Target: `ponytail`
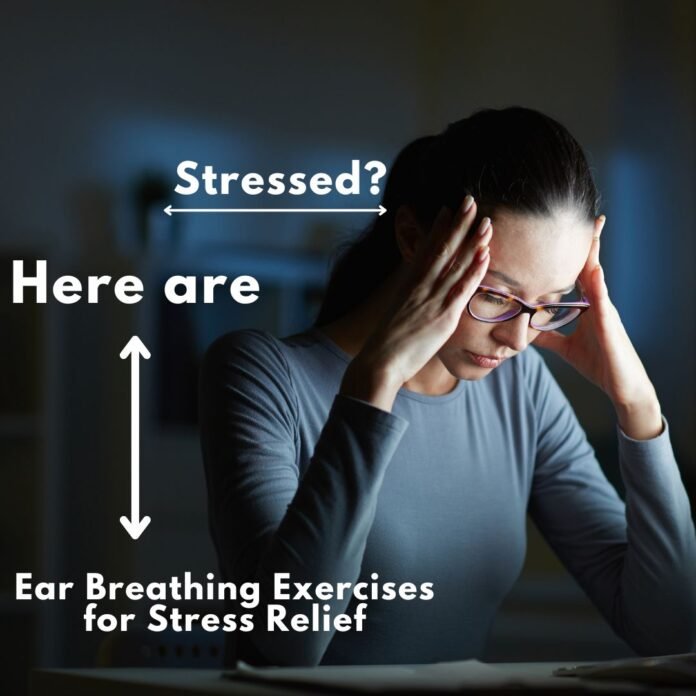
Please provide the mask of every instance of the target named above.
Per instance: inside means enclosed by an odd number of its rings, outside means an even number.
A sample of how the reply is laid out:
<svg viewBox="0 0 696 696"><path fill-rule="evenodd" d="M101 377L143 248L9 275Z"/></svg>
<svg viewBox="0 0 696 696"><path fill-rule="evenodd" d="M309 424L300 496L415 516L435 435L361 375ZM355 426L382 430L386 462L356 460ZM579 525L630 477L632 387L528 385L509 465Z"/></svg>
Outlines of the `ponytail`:
<svg viewBox="0 0 696 696"><path fill-rule="evenodd" d="M366 300L402 262L394 231L395 216L400 206L408 205L421 225L429 230L439 209L445 204L454 212L467 194L474 195L481 215L502 208L523 214L548 215L564 207L574 207L582 217L592 221L599 212L599 195L582 149L565 127L553 119L537 111L519 106L500 110L486 109L451 124L441 134L422 137L408 144L395 159L386 183L382 203L387 212L375 218L355 241L346 243L338 249L321 306L314 325L319 326L336 320Z"/></svg>

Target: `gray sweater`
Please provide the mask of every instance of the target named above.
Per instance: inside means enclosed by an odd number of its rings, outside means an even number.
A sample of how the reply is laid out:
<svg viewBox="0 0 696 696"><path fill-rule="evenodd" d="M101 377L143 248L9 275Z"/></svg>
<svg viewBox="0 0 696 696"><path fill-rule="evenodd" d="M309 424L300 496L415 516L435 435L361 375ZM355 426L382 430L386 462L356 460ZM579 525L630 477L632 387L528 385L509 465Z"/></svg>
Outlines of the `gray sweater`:
<svg viewBox="0 0 696 696"><path fill-rule="evenodd" d="M678 653L696 650L696 537L688 500L672 450L666 420L663 433L650 441L634 441L617 429L621 472L626 490L625 505L602 471L572 409L537 350L530 347L479 381L460 380L451 393L430 397L401 388L390 413L358 399L337 394L350 357L317 328L281 340L259 329L236 331L219 338L206 352L200 380L200 427L209 496L209 520L223 578L233 582L258 581L263 592L253 633L227 633L227 659L277 665L419 663L481 657L494 614L520 573L525 556L527 511L549 544L618 635L640 654ZM295 582L366 582L432 583L433 599L369 600L363 631L265 631L264 602L274 602L270 582L275 572L288 572ZM327 600L332 615L355 612L357 598ZM310 602L288 602L288 614L311 611ZM233 602L230 611L246 612Z"/></svg>

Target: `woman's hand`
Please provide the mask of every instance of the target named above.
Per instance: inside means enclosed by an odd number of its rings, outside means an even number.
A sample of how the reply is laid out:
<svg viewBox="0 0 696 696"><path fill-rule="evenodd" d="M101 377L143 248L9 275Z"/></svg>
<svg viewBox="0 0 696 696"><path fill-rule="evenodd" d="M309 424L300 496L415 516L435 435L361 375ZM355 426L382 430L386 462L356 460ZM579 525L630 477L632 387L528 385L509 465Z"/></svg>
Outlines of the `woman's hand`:
<svg viewBox="0 0 696 696"><path fill-rule="evenodd" d="M568 337L557 331L541 332L535 340L536 345L554 351L607 394L616 409L620 426L626 435L635 439L648 439L659 435L662 430L661 409L653 386L628 336L616 308L610 300L599 258L600 237L606 218L602 216L596 220L593 240L588 257L579 279L591 305L589 309L579 317L577 329Z"/></svg>
<svg viewBox="0 0 696 696"><path fill-rule="evenodd" d="M488 246L492 233L491 220L484 217L475 233L467 237L467 233L476 217L476 204L468 195L454 216L446 207L442 209L435 220L427 241L416 254L396 293L395 298L377 329L367 340L346 373L346 379L350 384L363 383L369 379L389 384L392 392L391 401L400 387L420 371L437 353L454 332L468 301L484 276L490 259ZM390 399L385 397L379 405L387 410L391 407Z"/></svg>

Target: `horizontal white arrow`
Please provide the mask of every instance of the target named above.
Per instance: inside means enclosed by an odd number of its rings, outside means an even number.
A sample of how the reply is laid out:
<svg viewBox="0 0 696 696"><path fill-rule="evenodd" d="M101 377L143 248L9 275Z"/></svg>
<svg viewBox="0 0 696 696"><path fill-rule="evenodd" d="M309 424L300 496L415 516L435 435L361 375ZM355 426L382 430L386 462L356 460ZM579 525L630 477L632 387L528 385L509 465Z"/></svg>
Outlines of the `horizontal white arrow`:
<svg viewBox="0 0 696 696"><path fill-rule="evenodd" d="M170 216L174 213L365 213L376 212L380 217L387 212L386 208L381 205L377 208L310 208L306 209L292 208L187 208L174 208L170 205L163 209L165 213Z"/></svg>
<svg viewBox="0 0 696 696"><path fill-rule="evenodd" d="M122 359L131 358L131 514L130 518L121 515L120 522L131 537L135 540L139 538L151 521L149 516L140 517L139 500L139 357L150 359L150 353L139 337L133 336L119 354Z"/></svg>

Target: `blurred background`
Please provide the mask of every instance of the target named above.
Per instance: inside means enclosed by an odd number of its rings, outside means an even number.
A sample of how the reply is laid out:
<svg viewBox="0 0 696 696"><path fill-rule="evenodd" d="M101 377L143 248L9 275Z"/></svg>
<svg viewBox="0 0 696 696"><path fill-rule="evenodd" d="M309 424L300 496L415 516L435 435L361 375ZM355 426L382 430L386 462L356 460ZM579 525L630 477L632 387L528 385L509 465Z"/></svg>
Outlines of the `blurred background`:
<svg viewBox="0 0 696 696"><path fill-rule="evenodd" d="M335 247L367 225L370 215L165 216L167 204L192 206L195 199L174 195L177 163L188 158L227 171L347 171L351 159L391 161L405 143L484 107L519 105L540 109L564 123L586 149L604 199L603 261L611 294L658 390L692 506L696 489L694 425L694 2L637 0L409 1L365 3L124 0L9 3L0 22L3 168L0 215L2 363L0 402L0 681L5 693L25 693L26 674L32 666L92 666L96 664L217 664L220 638L214 637L196 654L161 635L159 646L115 645L81 627L85 601L17 602L14 597L15 572L31 571L44 580L79 580L86 571L101 571L111 580L160 580L190 570L201 578L218 569L207 529L205 490L195 408L196 369L202 352L215 336L239 327L265 328L282 337L312 323ZM486 660L576 660L630 656L530 524L526 568L494 624ZM11 304L11 259L47 259L49 283L62 274L135 274L145 283L144 301L127 307L105 292L98 305L46 303ZM118 521L129 509L130 435L129 365L118 354L133 333L141 337L153 355L142 367L141 511L153 519L140 541L132 542ZM549 355L545 356L577 411L610 479L622 493L616 458L615 422L610 405L601 393ZM259 301L238 306L225 294L214 305L173 305L163 300L162 281L172 274L254 274L261 286ZM195 201L208 206L255 205L248 197L220 197ZM378 200L368 195L349 201L353 207L374 207ZM275 206L299 205L296 200L275 196ZM346 204L328 195L318 206Z"/></svg>

